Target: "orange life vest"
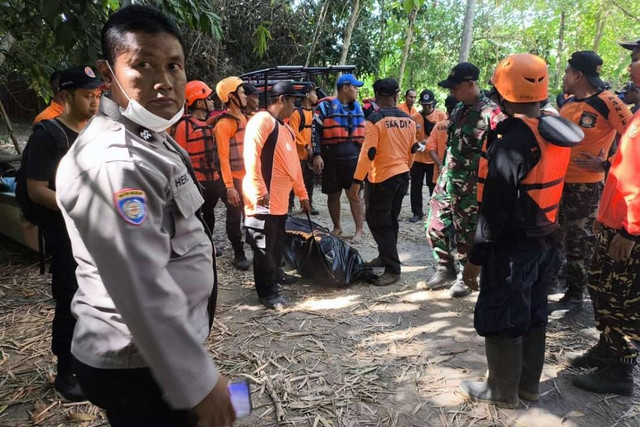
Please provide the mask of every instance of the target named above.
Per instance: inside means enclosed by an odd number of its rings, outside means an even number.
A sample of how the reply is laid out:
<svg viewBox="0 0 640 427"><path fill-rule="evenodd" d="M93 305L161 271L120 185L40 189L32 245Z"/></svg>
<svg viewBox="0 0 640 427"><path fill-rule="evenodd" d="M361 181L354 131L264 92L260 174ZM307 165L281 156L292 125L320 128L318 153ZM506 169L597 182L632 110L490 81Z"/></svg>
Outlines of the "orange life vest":
<svg viewBox="0 0 640 427"><path fill-rule="evenodd" d="M229 159L232 172L233 171L241 171L245 170L243 152L245 128L242 122L236 117L231 114L225 112L225 113L219 115L211 122L214 127L220 119L227 118L235 120L237 130L234 136L230 138L229 145Z"/></svg>
<svg viewBox="0 0 640 427"><path fill-rule="evenodd" d="M526 216L530 218L535 217L535 223L527 223L527 229L541 231L556 225L559 205L561 199L564 181L570 158L570 145L576 145L576 141L566 141L566 144L559 145L549 141L540 134L540 118L519 118L532 132L538 144L540 152L540 160L519 183L520 197L523 202L523 211L532 207L537 209L539 213L527 212ZM485 142L479 164L478 175L477 198L480 204L482 201L484 185L488 172L487 146ZM574 126L566 120L564 126ZM551 117L555 120L565 120L557 117ZM532 201L535 205L525 205ZM524 202L525 197L529 202Z"/></svg>
<svg viewBox="0 0 640 427"><path fill-rule="evenodd" d="M198 120L190 116L184 116L175 126L175 131L174 138L182 148L184 148L188 153L199 181L214 181L219 170L217 148L212 126L203 121Z"/></svg>

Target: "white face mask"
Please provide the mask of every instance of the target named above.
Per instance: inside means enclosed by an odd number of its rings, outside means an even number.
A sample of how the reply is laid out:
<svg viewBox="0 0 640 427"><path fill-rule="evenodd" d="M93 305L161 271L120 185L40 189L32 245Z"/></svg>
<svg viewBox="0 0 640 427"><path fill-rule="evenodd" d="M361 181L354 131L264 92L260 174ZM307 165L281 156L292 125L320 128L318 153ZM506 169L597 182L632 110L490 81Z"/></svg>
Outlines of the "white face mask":
<svg viewBox="0 0 640 427"><path fill-rule="evenodd" d="M115 76L115 74L108 61L107 64L112 73L114 80L118 85L123 93L129 101L126 109L120 108L120 112L123 116L136 123L155 132L160 132L164 131L172 126L181 119L184 114L184 108L179 109L175 115L169 119L165 119L152 113L136 101L130 98L126 93Z"/></svg>

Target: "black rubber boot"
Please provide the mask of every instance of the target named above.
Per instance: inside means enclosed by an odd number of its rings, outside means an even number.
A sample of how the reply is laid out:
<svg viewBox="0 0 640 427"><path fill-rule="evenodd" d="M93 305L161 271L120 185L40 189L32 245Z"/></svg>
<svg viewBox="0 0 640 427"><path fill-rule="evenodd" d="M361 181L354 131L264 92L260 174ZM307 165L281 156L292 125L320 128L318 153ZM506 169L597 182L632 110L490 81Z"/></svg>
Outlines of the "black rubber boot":
<svg viewBox="0 0 640 427"><path fill-rule="evenodd" d="M545 358L546 327L539 327L537 328L530 328L523 338L523 351L522 368L519 388L518 393L521 398L531 401L537 401L539 398L539 385Z"/></svg>
<svg viewBox="0 0 640 427"><path fill-rule="evenodd" d="M596 393L609 394L615 394L625 396L632 396L634 391L634 385L633 372L635 365L635 360L624 363L619 360L615 360L607 366L599 368L594 372L577 376L573 378L572 384L579 388Z"/></svg>
<svg viewBox="0 0 640 427"><path fill-rule="evenodd" d="M519 404L518 390L520 382L522 367L523 343L522 337L510 338L486 337L485 341L489 375L486 382L476 382L462 381L460 386L466 396L473 402L493 404L505 408L516 408Z"/></svg>
<svg viewBox="0 0 640 427"><path fill-rule="evenodd" d="M78 402L87 400L87 399L82 390L75 375L73 374L70 361L65 359L59 358L57 368L57 374L54 381L54 389L65 399L72 402Z"/></svg>
<svg viewBox="0 0 640 427"><path fill-rule="evenodd" d="M585 352L584 353L572 352L567 352L566 357L570 364L575 367L580 368L604 367L613 362L613 356L601 338L597 344Z"/></svg>

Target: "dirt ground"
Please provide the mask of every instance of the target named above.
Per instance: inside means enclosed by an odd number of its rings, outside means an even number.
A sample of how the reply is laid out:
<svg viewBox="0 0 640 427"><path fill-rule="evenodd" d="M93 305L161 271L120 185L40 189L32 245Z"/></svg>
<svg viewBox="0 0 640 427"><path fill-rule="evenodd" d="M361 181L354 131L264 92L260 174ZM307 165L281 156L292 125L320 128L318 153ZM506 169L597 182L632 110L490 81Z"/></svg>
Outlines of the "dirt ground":
<svg viewBox="0 0 640 427"><path fill-rule="evenodd" d="M293 306L282 313L266 310L258 302L253 286L252 272L238 272L231 267L231 250L221 225L214 235L224 254L218 260L220 291L216 323L207 344L220 370L231 379L249 379L252 388L253 414L236 425L247 426L291 425L296 426L492 426L497 425L540 426L569 425L608 426L640 426L640 398L637 392L633 398L588 394L569 384L576 371L568 367L563 356L566 351L587 348L596 340L588 301L581 311L550 323L541 399L535 403L522 402L516 410L505 410L466 402L457 389L462 379L481 379L486 369L483 340L473 330L473 310L476 294L460 300L451 300L445 291L416 291L415 284L433 271L433 261L424 237L423 225L409 223L410 212L408 196L401 216L399 251L403 265L401 282L383 289L360 283L344 289L328 289L307 279L283 289ZM64 403L52 389L55 365L50 349L49 329L54 307L50 294L49 278L38 274L37 256L0 237L0 426L29 425L107 425L101 410L89 404ZM376 255L376 246L367 229L364 241L356 246L366 260ZM343 221L346 236L353 235L353 222L343 196ZM316 200L322 214L315 221L330 226L323 197ZM224 221L224 210L218 209L219 225Z"/></svg>

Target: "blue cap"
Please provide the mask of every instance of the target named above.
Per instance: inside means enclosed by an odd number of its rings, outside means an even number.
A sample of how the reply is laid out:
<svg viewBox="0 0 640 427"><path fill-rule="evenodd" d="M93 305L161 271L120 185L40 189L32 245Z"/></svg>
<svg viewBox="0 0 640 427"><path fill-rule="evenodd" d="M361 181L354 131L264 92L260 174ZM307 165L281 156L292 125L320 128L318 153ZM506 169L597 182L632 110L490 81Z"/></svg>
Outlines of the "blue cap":
<svg viewBox="0 0 640 427"><path fill-rule="evenodd" d="M365 84L363 82L356 79L354 75L350 74L344 74L338 79L337 83L337 87L339 88L346 84L349 84L354 86L359 87L363 86Z"/></svg>

